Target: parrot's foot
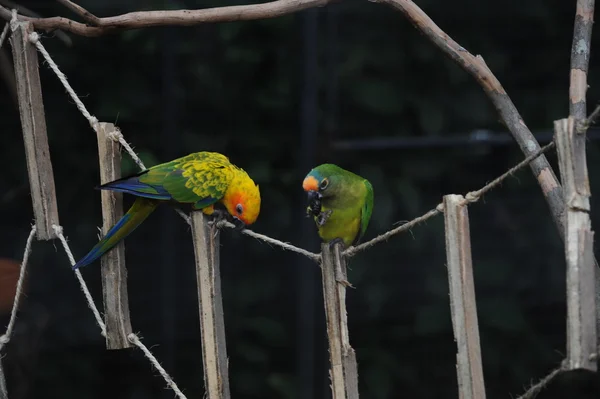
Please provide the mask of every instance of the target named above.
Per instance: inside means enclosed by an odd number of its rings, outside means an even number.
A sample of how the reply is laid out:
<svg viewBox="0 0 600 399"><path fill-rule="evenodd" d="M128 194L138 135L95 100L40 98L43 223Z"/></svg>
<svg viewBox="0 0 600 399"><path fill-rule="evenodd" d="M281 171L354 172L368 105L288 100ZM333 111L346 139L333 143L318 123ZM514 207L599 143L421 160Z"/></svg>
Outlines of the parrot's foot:
<svg viewBox="0 0 600 399"><path fill-rule="evenodd" d="M322 227L327 221L333 212L332 210L328 210L324 212L320 212L317 217L316 224L317 222L318 227Z"/></svg>
<svg viewBox="0 0 600 399"><path fill-rule="evenodd" d="M345 244L343 240L343 239L338 237L328 242L329 247L332 248L337 244L341 244L342 245L342 249L345 249Z"/></svg>
<svg viewBox="0 0 600 399"><path fill-rule="evenodd" d="M236 217L231 217L227 211L220 209L216 209L211 213L212 219L211 223L218 225L220 222L225 221L232 223L234 226L234 230L239 231L246 227L245 223Z"/></svg>
<svg viewBox="0 0 600 399"><path fill-rule="evenodd" d="M213 224L217 224L222 221L227 221L227 217L228 213L226 211L219 209L214 209L214 210L211 215L212 217L212 222Z"/></svg>

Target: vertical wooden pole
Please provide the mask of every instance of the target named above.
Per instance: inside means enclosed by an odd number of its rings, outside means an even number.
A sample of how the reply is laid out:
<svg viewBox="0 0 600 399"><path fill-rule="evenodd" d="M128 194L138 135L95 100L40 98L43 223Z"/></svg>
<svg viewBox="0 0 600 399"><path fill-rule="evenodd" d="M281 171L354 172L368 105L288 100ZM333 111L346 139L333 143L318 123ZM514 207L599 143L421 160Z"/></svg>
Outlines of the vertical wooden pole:
<svg viewBox="0 0 600 399"><path fill-rule="evenodd" d="M12 49L20 115L23 132L28 172L38 239L45 240L56 238L56 234L52 227L53 224L59 225L59 220L52 166L50 158L38 65L37 51L34 45L29 42L29 35L33 30L32 24L25 22L17 22L10 38Z"/></svg>
<svg viewBox="0 0 600 399"><path fill-rule="evenodd" d="M347 282L346 261L342 253L342 244L338 243L332 245L322 244L322 276L323 290L330 358L330 374L333 399L359 399L358 382L358 375L356 357L354 349L350 346L347 322L346 301L346 290Z"/></svg>
<svg viewBox="0 0 600 399"><path fill-rule="evenodd" d="M219 263L219 229L214 225L209 225L207 218L200 210L192 213L192 231L196 264L202 345L206 399L230 399L230 393L228 373L228 363L226 347L224 315L222 303Z"/></svg>
<svg viewBox="0 0 600 399"><path fill-rule="evenodd" d="M559 165L565 198L566 211L565 224L565 252L567 267L567 368L572 369L586 369L596 371L597 365L592 356L597 353L596 340L596 300L595 285L596 269L593 252L593 233L590 220L590 192L585 149L586 138L585 131L576 133L574 117L554 121L555 136L558 153Z"/></svg>
<svg viewBox="0 0 600 399"><path fill-rule="evenodd" d="M2 364L2 360L0 357L0 399L8 399L8 395L5 377Z"/></svg>
<svg viewBox="0 0 600 399"><path fill-rule="evenodd" d="M124 242L122 241L101 258L101 268L106 328L106 343L107 349L123 349L133 346L127 338L132 332L128 300L127 283L127 272L125 262ZM100 123L97 133L100 170L100 180L102 184L121 178L121 155L119 145L107 135L115 131L116 127L110 123ZM102 231L104 235L114 226L123 215L122 194L115 191L101 190L102 211L103 221Z"/></svg>
<svg viewBox="0 0 600 399"><path fill-rule="evenodd" d="M483 375L474 284L471 253L469 222L467 207L463 204L464 198L460 195L446 195L443 200L444 209L447 263L449 281L451 312L453 328L458 351L457 356L457 374L459 390L459 399L485 399L486 395Z"/></svg>

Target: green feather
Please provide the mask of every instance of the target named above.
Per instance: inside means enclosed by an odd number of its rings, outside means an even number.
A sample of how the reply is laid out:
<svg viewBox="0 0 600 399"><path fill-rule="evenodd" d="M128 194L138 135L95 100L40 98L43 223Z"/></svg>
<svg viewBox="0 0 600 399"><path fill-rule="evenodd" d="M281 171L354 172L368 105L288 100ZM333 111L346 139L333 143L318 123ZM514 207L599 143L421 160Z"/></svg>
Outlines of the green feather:
<svg viewBox="0 0 600 399"><path fill-rule="evenodd" d="M367 229L372 214L374 199L373 187L370 182L362 177L333 164L324 164L315 168L307 175L315 178L320 186L319 191L322 196L321 203L321 212L330 214L323 225L319 225L319 216L315 217L320 237L326 242L341 238L346 246L355 245L361 240ZM323 182L327 183L325 188Z"/></svg>

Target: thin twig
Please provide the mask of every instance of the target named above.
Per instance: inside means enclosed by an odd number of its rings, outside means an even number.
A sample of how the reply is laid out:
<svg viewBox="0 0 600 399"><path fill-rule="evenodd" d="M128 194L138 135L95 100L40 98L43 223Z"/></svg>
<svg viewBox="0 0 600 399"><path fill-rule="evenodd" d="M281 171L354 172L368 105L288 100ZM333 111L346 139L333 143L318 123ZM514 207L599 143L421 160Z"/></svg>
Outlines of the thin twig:
<svg viewBox="0 0 600 399"><path fill-rule="evenodd" d="M423 215L412 220L394 229L388 231L376 237L369 241L353 247L349 247L344 253L346 256L350 257L380 242L384 241L397 234L410 229L416 225L443 212L443 204L441 203L434 208L430 210ZM533 154L527 157L522 161L497 178L478 190L470 192L465 195L464 203L472 203L477 201L489 191L501 184L507 178L511 176L541 155L555 146L554 142L551 142Z"/></svg>
<svg viewBox="0 0 600 399"><path fill-rule="evenodd" d="M595 123L596 119L600 114L600 106L599 104L585 121L584 126L585 129L587 129L592 125Z"/></svg>
<svg viewBox="0 0 600 399"><path fill-rule="evenodd" d="M60 3L69 9L83 18L84 20L93 25L99 25L100 18L91 13L84 8L79 5L72 2L68 0L56 0Z"/></svg>
<svg viewBox="0 0 600 399"><path fill-rule="evenodd" d="M332 0L277 0L268 3L210 8L198 10L165 10L132 12L116 16L100 18L94 21L97 26L90 26L64 17L34 18L19 15L19 20L32 22L35 28L47 31L60 29L84 36L93 37L120 30L125 30L159 26L187 26L205 23L225 22L273 18L297 12L305 9L324 6ZM10 20L10 10L0 6L0 19Z"/></svg>

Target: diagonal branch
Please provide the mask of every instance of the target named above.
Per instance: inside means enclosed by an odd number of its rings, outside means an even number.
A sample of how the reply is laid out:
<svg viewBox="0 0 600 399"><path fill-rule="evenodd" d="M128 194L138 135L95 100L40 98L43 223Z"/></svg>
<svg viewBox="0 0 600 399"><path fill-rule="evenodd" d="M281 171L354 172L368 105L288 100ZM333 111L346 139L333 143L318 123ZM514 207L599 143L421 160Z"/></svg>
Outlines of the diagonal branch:
<svg viewBox="0 0 600 399"><path fill-rule="evenodd" d="M235 21L265 19L277 17L300 11L305 9L325 6L332 0L277 0L267 3L248 5L219 7L196 10L168 10L132 12L116 16L94 19L95 26L90 26L64 17L34 18L19 15L18 20L31 22L36 29L48 31L59 29L84 36L98 36L118 30L136 29L148 27L169 25L188 26L203 23L228 22ZM10 21L11 15L10 10L0 6L0 18ZM60 1L74 11L72 2ZM77 5L79 15L87 11ZM86 20L94 15L88 12Z"/></svg>
<svg viewBox="0 0 600 399"><path fill-rule="evenodd" d="M387 4L402 12L416 28L453 60L474 77L481 86L499 113L500 117L515 139L524 155L528 156L537 152L541 148L534 136L526 125L512 101L498 80L488 67L481 56L475 56L461 46L435 24L433 20L411 0L376 0L381 3ZM561 186L545 156L541 155L530 164L533 173L541 187L560 235L564 239L563 223L564 203Z"/></svg>
<svg viewBox="0 0 600 399"><path fill-rule="evenodd" d="M84 20L93 25L100 25L99 18L91 13L81 6L76 4L69 0L56 0L60 3L69 9L83 18Z"/></svg>

